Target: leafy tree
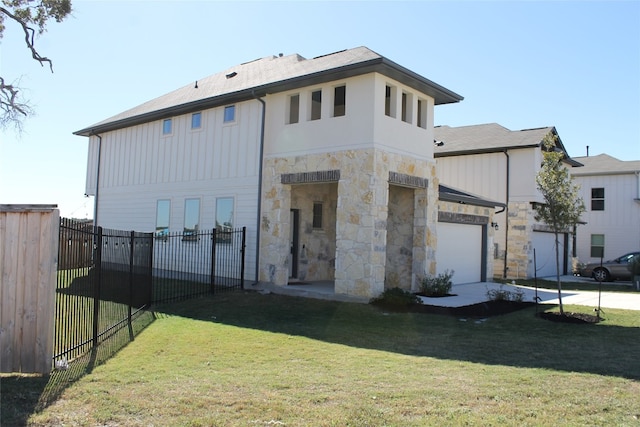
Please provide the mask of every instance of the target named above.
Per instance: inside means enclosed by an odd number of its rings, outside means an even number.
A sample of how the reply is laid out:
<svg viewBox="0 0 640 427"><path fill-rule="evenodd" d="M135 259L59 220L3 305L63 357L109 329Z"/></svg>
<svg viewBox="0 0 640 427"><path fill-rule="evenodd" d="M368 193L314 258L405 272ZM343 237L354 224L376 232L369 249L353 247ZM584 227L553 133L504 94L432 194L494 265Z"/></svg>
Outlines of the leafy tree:
<svg viewBox="0 0 640 427"><path fill-rule="evenodd" d="M549 133L543 140L543 160L542 167L536 177L537 187L544 199L545 203L537 207L535 213L535 219L548 225L555 235L556 272L560 313L564 315L561 291L560 272L559 239L559 234L574 229L585 209L584 202L578 194L579 186L574 184L567 168L563 164L564 152L557 149L557 135Z"/></svg>
<svg viewBox="0 0 640 427"><path fill-rule="evenodd" d="M35 47L35 37L45 32L47 24L51 19L60 22L71 13L71 0L0 0L0 39L3 35L6 23L11 21L21 27L24 34L24 39L27 49L31 52L32 58L42 65L48 64L53 73L53 62L48 58L41 55ZM20 95L19 79L9 83L0 75L0 128L4 129L13 124L17 130L22 130L22 121L34 112L28 101L23 99Z"/></svg>

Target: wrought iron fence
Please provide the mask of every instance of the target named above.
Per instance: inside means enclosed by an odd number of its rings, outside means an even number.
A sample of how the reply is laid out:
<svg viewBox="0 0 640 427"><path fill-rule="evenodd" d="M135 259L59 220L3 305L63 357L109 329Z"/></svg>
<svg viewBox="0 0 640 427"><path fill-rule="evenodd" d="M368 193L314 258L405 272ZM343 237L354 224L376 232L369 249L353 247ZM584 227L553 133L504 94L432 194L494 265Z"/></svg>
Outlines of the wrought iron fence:
<svg viewBox="0 0 640 427"><path fill-rule="evenodd" d="M58 276L56 294L56 326L54 342L54 361L64 363L81 355L118 333L128 333L133 340L133 330L140 330L140 325L134 325L141 313L155 304L167 303L200 295L243 288L246 228L222 232L214 230L186 235L182 233L159 235L129 231L110 230L61 218Z"/></svg>

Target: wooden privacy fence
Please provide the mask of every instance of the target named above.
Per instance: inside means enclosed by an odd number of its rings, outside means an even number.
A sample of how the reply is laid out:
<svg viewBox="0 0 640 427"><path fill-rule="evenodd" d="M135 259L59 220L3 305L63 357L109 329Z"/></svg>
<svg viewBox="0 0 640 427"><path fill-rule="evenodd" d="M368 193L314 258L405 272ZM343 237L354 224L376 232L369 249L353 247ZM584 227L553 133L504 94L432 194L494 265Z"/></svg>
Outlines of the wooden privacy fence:
<svg viewBox="0 0 640 427"><path fill-rule="evenodd" d="M0 372L49 373L52 367L56 277L58 249L59 213L55 205L0 205Z"/></svg>

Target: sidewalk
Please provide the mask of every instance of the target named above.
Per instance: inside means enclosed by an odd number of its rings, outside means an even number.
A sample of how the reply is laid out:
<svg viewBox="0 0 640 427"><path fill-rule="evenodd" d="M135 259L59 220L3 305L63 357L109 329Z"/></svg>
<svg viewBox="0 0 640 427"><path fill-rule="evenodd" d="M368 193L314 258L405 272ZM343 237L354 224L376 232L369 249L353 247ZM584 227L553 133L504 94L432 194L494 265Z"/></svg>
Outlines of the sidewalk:
<svg viewBox="0 0 640 427"><path fill-rule="evenodd" d="M535 302L536 292L535 288L517 285L517 280L515 285L490 282L454 285L451 292L457 296L442 298L433 298L421 297L424 304L448 307L458 307L480 303L488 301L487 291L501 288L510 291L521 290L524 294L524 302ZM597 291L566 291L562 290L563 305L577 305L606 308L614 308L632 310L640 310L640 292L603 292L599 295ZM547 289L537 289L537 295L541 304L559 304L557 290ZM560 276L563 283L573 281L584 281L589 279L571 276ZM600 304L597 303L600 297Z"/></svg>

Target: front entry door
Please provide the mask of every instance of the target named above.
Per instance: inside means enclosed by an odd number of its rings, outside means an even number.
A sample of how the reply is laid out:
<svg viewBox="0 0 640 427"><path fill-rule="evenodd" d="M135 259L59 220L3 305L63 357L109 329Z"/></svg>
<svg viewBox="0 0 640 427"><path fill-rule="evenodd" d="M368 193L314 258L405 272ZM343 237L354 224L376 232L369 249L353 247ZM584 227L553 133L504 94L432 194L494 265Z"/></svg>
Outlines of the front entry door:
<svg viewBox="0 0 640 427"><path fill-rule="evenodd" d="M298 278L298 265L299 243L299 209L291 209L290 214L290 243L289 266L289 274L290 278Z"/></svg>

